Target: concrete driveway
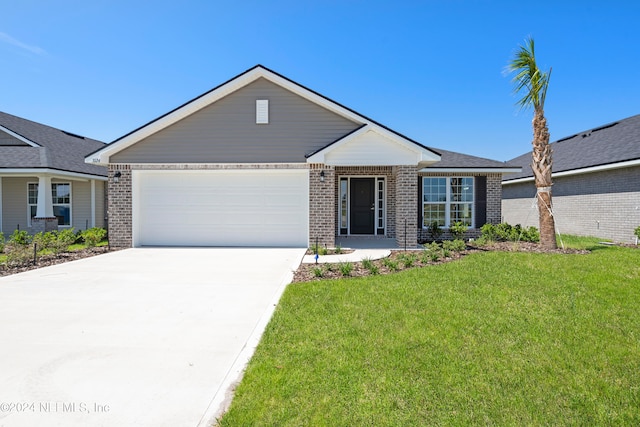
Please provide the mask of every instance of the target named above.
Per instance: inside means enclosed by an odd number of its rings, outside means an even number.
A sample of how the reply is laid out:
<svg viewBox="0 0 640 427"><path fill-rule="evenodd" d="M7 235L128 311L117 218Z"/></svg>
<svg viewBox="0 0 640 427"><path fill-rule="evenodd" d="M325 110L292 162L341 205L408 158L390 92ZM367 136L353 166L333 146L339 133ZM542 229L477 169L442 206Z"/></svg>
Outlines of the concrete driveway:
<svg viewBox="0 0 640 427"><path fill-rule="evenodd" d="M187 426L210 425L230 386L237 380L260 337L284 288L303 257L304 249L182 248L145 248L125 250L0 278L0 426Z"/></svg>

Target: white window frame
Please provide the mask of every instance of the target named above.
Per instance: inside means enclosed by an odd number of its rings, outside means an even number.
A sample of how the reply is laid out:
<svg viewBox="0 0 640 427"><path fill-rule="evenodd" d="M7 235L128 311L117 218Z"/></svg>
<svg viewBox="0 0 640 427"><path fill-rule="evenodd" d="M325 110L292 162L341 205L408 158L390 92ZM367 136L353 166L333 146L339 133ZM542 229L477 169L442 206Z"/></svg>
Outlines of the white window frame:
<svg viewBox="0 0 640 427"><path fill-rule="evenodd" d="M69 208L69 225L58 225L58 229L71 228L73 225L72 198L72 182L51 182L52 202L52 207L60 206ZM27 182L27 223L30 228L32 225L32 221L31 210L34 206L37 210L37 194L39 183L37 182ZM53 188L58 185L69 185L69 203L56 203L52 201L54 200L53 193ZM37 189L35 194L36 200L34 204L30 202L29 192L32 184Z"/></svg>
<svg viewBox="0 0 640 427"><path fill-rule="evenodd" d="M425 223L425 218L424 213L425 205L445 205L445 224L440 224L440 226L446 229L450 228L451 224L451 209L452 205L461 204L468 204L471 208L470 221L469 228L475 228L475 210L476 194L475 196L476 187L475 176L449 176L445 177L441 176L422 176L422 199L421 203L422 213L422 228L427 229L430 225ZM446 197L446 201L440 201L428 202L424 200L424 187L426 179L445 179ZM472 201L456 201L452 200L452 179L466 179L472 179L473 190L472 188Z"/></svg>

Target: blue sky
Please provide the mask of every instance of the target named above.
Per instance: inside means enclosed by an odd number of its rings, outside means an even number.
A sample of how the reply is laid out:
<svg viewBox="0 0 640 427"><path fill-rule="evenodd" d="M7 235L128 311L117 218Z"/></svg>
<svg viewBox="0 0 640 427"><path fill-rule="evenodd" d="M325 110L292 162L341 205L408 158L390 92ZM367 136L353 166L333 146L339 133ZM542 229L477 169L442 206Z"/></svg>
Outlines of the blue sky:
<svg viewBox="0 0 640 427"><path fill-rule="evenodd" d="M529 35L534 36L539 67L553 69L545 110L553 140L640 113L640 2L636 1L415 1L187 1L94 0L90 1L0 0L0 110L108 143L259 63L430 147L435 147L505 161L530 150L532 112L516 108L510 78L502 72L517 47Z"/></svg>

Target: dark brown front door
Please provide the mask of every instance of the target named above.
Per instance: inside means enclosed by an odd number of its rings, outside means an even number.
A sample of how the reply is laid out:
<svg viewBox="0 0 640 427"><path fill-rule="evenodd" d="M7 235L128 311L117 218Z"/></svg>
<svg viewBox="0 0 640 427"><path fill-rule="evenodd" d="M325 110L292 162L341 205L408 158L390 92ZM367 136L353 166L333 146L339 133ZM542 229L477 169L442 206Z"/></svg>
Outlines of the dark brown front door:
<svg viewBox="0 0 640 427"><path fill-rule="evenodd" d="M350 183L350 234L374 234L375 204L375 178L351 178Z"/></svg>

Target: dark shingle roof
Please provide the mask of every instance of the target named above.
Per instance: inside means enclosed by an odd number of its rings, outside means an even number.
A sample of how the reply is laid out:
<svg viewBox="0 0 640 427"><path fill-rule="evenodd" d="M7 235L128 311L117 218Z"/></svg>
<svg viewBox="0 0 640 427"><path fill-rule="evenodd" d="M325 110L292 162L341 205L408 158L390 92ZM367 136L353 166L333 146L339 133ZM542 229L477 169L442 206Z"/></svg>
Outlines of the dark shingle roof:
<svg viewBox="0 0 640 427"><path fill-rule="evenodd" d="M22 146L0 146L0 168L46 168L102 176L108 175L105 167L84 163L85 155L104 147L104 143L96 140L79 136L48 126L5 113L0 111L0 125L38 145L40 147Z"/></svg>
<svg viewBox="0 0 640 427"><path fill-rule="evenodd" d="M437 168L466 168L470 169L479 168L512 168L512 165L508 165L504 162L478 157L467 155L438 148L429 148L429 149L438 153L441 155L441 160L438 162L428 166L426 169Z"/></svg>
<svg viewBox="0 0 640 427"><path fill-rule="evenodd" d="M555 173L611 164L632 160L640 159L640 114L625 119L576 134L551 143L553 162L553 172ZM531 151L506 162L512 166L520 166L524 169L521 174L510 175L504 181L534 176L531 169Z"/></svg>

